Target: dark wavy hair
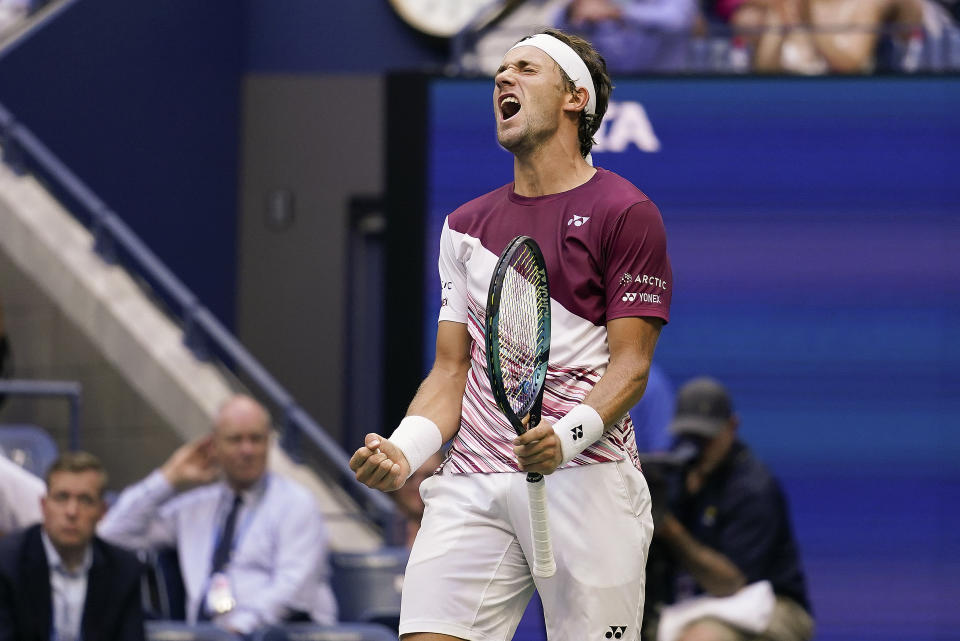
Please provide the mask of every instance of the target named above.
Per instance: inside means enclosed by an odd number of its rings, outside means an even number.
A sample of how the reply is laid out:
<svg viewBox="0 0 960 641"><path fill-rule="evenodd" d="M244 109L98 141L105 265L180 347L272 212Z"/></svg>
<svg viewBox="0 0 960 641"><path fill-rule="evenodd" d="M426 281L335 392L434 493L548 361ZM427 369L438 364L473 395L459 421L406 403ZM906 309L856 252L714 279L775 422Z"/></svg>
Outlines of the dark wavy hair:
<svg viewBox="0 0 960 641"><path fill-rule="evenodd" d="M578 127L578 137L581 155L585 157L589 154L595 142L593 138L599 128L607 109L611 92L613 87L604 58L596 51L590 42L581 37L569 34L557 29L550 28L539 32L556 38L571 47L580 57L584 61L591 76L595 90L596 105L595 114L589 116L585 110L581 112ZM561 68L560 72L569 92L576 94L576 85Z"/></svg>

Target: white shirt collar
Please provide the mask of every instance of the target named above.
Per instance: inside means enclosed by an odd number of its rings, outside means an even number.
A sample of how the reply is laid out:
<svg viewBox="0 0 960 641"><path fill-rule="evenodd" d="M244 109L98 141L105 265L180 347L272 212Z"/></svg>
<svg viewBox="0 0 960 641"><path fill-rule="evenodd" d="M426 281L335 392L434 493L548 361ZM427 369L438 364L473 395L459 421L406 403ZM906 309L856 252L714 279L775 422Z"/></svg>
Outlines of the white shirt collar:
<svg viewBox="0 0 960 641"><path fill-rule="evenodd" d="M232 500L235 494L239 494L245 507L255 505L264 495L267 488L270 473L266 472L258 481L248 488L237 493L225 480L221 482L221 492L222 500L229 504Z"/></svg>
<svg viewBox="0 0 960 641"><path fill-rule="evenodd" d="M67 568L45 530L41 527L41 537L46 553L49 569L71 576L85 575L89 573L93 560L92 545L88 543L85 549L84 554L83 561L80 568L71 571Z"/></svg>

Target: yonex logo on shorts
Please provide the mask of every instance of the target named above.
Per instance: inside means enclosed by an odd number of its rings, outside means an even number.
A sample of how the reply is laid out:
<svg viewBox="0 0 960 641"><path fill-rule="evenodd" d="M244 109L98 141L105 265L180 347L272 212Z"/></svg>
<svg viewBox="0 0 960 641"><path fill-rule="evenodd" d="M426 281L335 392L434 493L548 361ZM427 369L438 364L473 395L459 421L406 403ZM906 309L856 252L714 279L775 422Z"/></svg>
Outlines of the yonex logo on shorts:
<svg viewBox="0 0 960 641"><path fill-rule="evenodd" d="M620 639L625 633L627 629L627 626L609 626L610 630L605 633L605 638L610 639Z"/></svg>
<svg viewBox="0 0 960 641"><path fill-rule="evenodd" d="M571 428L571 432L573 436L573 440L575 441L583 437L583 433L582 424Z"/></svg>
<svg viewBox="0 0 960 641"><path fill-rule="evenodd" d="M588 221L590 217L586 216L581 216L574 214L571 219L568 220L567 224L569 227L572 223L573 226L579 227L583 225Z"/></svg>

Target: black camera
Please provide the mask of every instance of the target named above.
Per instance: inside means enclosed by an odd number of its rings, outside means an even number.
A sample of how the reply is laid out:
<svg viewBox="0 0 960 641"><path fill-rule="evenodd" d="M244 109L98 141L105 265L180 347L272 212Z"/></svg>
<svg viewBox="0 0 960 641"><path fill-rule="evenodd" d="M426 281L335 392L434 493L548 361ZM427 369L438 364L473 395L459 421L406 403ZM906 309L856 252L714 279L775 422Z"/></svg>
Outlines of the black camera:
<svg viewBox="0 0 960 641"><path fill-rule="evenodd" d="M687 471L699 455L702 444L690 437L685 437L678 440L670 451L665 452L643 453L639 455L644 475L651 493L654 509L658 511L682 497L685 490L684 485L684 479Z"/></svg>

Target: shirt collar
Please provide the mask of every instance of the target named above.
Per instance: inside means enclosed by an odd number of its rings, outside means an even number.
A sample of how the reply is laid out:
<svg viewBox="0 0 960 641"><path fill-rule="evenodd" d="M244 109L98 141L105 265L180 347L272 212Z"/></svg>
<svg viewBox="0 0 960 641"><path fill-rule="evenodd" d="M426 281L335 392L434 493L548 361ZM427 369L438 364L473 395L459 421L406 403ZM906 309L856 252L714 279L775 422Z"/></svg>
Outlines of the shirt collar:
<svg viewBox="0 0 960 641"><path fill-rule="evenodd" d="M45 530L41 527L41 537L45 550L49 567L59 573L74 577L88 574L93 561L92 545L88 543L85 549L84 554L83 561L78 569L72 571L67 568Z"/></svg>
<svg viewBox="0 0 960 641"><path fill-rule="evenodd" d="M245 490L236 493L226 481L221 481L221 492L224 501L228 504L232 501L234 495L238 493L242 500L244 506L250 506L256 504L262 498L266 491L269 479L270 473L266 472L255 484Z"/></svg>

